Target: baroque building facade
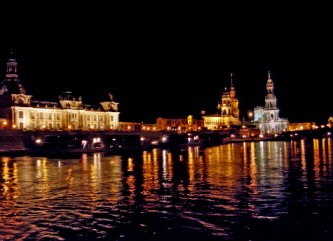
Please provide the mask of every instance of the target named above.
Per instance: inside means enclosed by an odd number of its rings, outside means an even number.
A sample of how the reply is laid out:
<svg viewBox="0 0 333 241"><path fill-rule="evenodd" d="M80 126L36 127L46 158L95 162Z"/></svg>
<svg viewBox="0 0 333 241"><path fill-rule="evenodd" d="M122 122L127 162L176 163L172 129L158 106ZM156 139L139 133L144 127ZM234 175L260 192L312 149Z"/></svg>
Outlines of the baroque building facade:
<svg viewBox="0 0 333 241"><path fill-rule="evenodd" d="M119 120L118 103L113 101L113 97L109 94L108 99L102 101L97 105L92 105L84 104L81 97L74 97L71 91L62 92L58 102L34 100L32 95L27 94L22 81L18 78L17 62L12 53L6 64L6 72L5 79L0 82L0 119L6 124L6 128L10 129L25 130L81 130L85 131L92 130L117 130L119 126Z"/></svg>
<svg viewBox="0 0 333 241"><path fill-rule="evenodd" d="M233 84L232 73L230 75L231 79L230 89L229 92L226 86L221 98L221 104L219 101L217 106L218 110L218 114L206 115L202 115L204 122L204 127L208 130L217 130L225 128L229 128L231 126L237 126L241 125L239 114L240 113L239 108L239 101L236 96L236 92L235 88Z"/></svg>
<svg viewBox="0 0 333 241"><path fill-rule="evenodd" d="M265 98L265 106L263 107L261 106L254 108L254 118L253 122L259 129L261 134L278 134L283 132L288 131L289 120L279 117L279 109L277 106L277 98L274 93L274 84L271 75L270 71L268 71L268 77L266 85L267 94Z"/></svg>

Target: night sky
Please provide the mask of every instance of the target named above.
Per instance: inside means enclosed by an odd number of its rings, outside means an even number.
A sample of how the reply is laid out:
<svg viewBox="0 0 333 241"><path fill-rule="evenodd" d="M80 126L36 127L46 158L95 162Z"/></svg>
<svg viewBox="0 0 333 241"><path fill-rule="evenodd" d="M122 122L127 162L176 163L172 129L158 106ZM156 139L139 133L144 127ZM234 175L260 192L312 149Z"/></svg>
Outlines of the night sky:
<svg viewBox="0 0 333 241"><path fill-rule="evenodd" d="M332 101L332 52L331 22L327 14L312 14L308 11L295 11L301 9L295 8L290 11L271 13L264 10L260 16L250 13L245 16L234 9L234 15L227 19L221 18L226 12L185 12L156 13L148 15L144 12L135 15L127 14L114 16L94 13L95 18L90 18L83 13L73 19L69 12L62 15L62 22L52 21L37 25L32 24L32 20L25 24L8 26L2 31L6 36L0 47L0 75L3 80L5 73L5 65L11 48L18 62L19 77L24 83L28 93L38 100L56 100L61 91L71 90L74 95L81 96L85 104L98 102L102 96L113 95L114 101L119 102L120 121L155 123L157 117L172 118L185 118L191 114L199 118L201 110L206 110L206 114L214 113L225 87L230 88L230 73L233 73L233 81L241 113L241 118L246 117L247 111L265 104L267 73L271 72L280 111L280 117L286 118L291 122L305 122L312 121L325 125L329 116L333 114ZM40 23L40 18L34 22Z"/></svg>

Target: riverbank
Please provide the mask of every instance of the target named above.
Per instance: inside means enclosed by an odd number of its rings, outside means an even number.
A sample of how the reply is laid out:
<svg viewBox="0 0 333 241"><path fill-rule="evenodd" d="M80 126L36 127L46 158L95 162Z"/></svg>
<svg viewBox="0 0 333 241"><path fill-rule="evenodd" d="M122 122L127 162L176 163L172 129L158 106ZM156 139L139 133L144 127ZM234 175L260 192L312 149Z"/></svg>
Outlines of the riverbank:
<svg viewBox="0 0 333 241"><path fill-rule="evenodd" d="M167 147L197 145L204 147L220 145L231 143L266 141L285 141L305 139L331 137L332 129L320 129L322 130L310 131L305 131L288 133L275 137L248 137L244 138L228 136L227 134L218 132L203 132L183 134L179 134L167 132L88 132L65 132L43 131L38 131L0 130L0 155L21 155L28 154L32 151L28 148L27 143L33 143L38 139L44 140L46 136L65 136L78 134L82 134L88 139L94 139L98 137L104 140L110 139L110 137L121 137L123 140L125 136L139 136L141 140L141 144L144 148ZM163 142L162 139L169 140L168 142ZM125 141L127 143L121 142L122 145L129 144ZM180 139L180 138L185 136L185 138Z"/></svg>
<svg viewBox="0 0 333 241"><path fill-rule="evenodd" d="M28 152L27 148L25 147L24 140L24 133L21 131L11 131L1 130L0 135L0 154L4 155L5 154L13 154L11 155L18 154L23 154Z"/></svg>

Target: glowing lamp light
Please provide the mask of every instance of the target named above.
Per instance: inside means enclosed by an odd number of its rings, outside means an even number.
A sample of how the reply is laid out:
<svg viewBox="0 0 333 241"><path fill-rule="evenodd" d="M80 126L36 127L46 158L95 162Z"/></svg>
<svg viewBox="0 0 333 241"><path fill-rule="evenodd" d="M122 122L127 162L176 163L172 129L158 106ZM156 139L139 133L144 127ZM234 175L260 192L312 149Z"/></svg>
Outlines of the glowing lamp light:
<svg viewBox="0 0 333 241"><path fill-rule="evenodd" d="M158 143L158 140L155 140L151 141L151 144L154 145L158 145L159 141Z"/></svg>

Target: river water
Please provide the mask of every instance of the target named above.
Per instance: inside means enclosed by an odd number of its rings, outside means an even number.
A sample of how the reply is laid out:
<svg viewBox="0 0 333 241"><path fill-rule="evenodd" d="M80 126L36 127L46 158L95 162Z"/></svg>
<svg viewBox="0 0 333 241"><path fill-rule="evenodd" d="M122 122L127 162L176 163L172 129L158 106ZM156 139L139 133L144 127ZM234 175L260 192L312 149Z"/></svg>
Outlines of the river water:
<svg viewBox="0 0 333 241"><path fill-rule="evenodd" d="M180 150L157 149L121 155L108 155L100 153L84 154L75 157L38 157L34 156L0 157L0 240L117 240L121 241L156 240L170 241L175 240L253 240L333 240L333 144L330 138L294 141L274 141L233 143L207 148L202 150L195 146Z"/></svg>

